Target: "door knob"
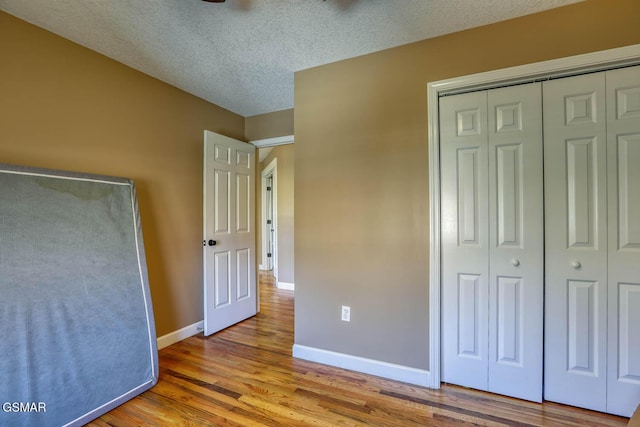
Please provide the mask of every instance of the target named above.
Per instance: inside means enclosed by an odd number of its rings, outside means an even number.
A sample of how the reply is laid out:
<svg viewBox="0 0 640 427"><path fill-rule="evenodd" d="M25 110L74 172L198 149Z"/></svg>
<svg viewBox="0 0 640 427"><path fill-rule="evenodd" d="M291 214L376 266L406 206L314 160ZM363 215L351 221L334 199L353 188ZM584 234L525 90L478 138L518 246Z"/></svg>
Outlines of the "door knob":
<svg viewBox="0 0 640 427"><path fill-rule="evenodd" d="M214 246L218 243L214 240L208 240L208 245L210 246Z"/></svg>
<svg viewBox="0 0 640 427"><path fill-rule="evenodd" d="M576 260L571 263L571 265L572 267L577 270L577 269L581 268L581 263L578 261Z"/></svg>
<svg viewBox="0 0 640 427"><path fill-rule="evenodd" d="M516 267L518 267L520 265L520 261L517 259L515 258L511 260L512 265Z"/></svg>

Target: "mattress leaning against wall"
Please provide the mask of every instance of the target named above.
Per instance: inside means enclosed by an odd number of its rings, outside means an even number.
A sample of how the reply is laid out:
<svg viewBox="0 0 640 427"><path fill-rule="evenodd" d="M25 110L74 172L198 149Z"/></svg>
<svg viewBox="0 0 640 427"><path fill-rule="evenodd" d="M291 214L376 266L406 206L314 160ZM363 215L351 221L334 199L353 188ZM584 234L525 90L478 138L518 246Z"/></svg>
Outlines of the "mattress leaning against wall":
<svg viewBox="0 0 640 427"><path fill-rule="evenodd" d="M134 183L127 179L21 167L0 164L0 405L0 426L51 426L82 425L155 385L158 379L157 346L142 234Z"/></svg>

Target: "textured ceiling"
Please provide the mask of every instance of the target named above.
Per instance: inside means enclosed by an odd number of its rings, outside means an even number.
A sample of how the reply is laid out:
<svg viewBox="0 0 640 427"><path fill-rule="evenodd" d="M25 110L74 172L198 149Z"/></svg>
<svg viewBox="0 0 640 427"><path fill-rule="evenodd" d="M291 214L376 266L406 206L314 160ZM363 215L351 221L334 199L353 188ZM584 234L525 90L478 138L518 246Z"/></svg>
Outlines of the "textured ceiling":
<svg viewBox="0 0 640 427"><path fill-rule="evenodd" d="M316 66L464 29L475 27L580 1L576 0L228 0L224 3L209 3L198 0L0 0L0 9L87 47L152 76L241 115L246 116L292 108L294 72Z"/></svg>

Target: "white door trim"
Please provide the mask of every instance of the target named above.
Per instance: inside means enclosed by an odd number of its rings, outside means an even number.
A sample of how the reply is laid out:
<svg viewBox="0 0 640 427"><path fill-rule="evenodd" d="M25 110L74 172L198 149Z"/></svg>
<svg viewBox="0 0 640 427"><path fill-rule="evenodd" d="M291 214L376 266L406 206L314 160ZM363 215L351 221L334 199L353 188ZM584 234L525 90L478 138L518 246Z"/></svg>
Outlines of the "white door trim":
<svg viewBox="0 0 640 427"><path fill-rule="evenodd" d="M294 135L285 135L287 136L276 137L257 140L252 140L248 142L259 148L271 147L279 145L292 144L294 143Z"/></svg>
<svg viewBox="0 0 640 427"><path fill-rule="evenodd" d="M430 254L429 264L430 268L429 279L429 349L430 371L428 387L440 388L441 358L441 257L440 229L441 225L440 210L440 164L438 119L439 115L439 96L447 94L492 88L513 84L542 80L640 63L640 44L536 63L438 81L429 83L427 88L428 108L428 152L429 158Z"/></svg>
<svg viewBox="0 0 640 427"><path fill-rule="evenodd" d="M275 231L273 238L273 251L272 256L273 274L277 280L278 274L278 246L277 209L277 158L274 158L263 170L261 174L261 225L262 251L261 255L262 267L266 267L266 261L268 249L268 230L265 226L267 218L266 200L267 196L267 177L272 175L273 219L272 227Z"/></svg>

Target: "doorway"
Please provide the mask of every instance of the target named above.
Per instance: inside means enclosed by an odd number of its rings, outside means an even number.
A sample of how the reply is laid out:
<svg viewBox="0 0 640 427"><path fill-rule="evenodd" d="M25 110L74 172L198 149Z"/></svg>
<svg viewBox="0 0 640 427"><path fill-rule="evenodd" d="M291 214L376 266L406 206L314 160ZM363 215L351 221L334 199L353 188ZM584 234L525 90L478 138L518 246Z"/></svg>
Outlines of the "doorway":
<svg viewBox="0 0 640 427"><path fill-rule="evenodd" d="M257 196L256 200L258 220L256 224L258 236L258 267L261 272L272 274L274 283L279 289L294 290L294 236L293 232L294 222L294 151L293 136L286 138L278 138L251 142L258 147L258 162Z"/></svg>
<svg viewBox="0 0 640 427"><path fill-rule="evenodd" d="M273 158L269 164L262 170L261 177L261 197L262 201L261 224L261 233L262 249L260 270L271 272L277 282L278 275L278 268L277 255L278 255L277 236L277 158Z"/></svg>

